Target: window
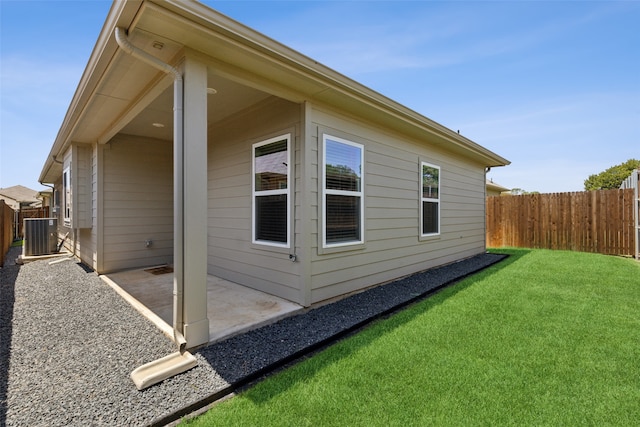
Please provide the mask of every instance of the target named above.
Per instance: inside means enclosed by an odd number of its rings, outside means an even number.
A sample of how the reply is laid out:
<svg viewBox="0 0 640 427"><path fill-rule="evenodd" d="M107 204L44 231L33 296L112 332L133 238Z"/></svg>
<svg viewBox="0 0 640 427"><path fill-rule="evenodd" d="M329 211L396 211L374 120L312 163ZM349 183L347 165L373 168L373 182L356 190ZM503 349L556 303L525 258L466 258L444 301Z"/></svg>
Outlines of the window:
<svg viewBox="0 0 640 427"><path fill-rule="evenodd" d="M62 192L63 202L62 206L64 225L70 225L71 219L71 191L70 172L70 168L65 168L63 172L62 183Z"/></svg>
<svg viewBox="0 0 640 427"><path fill-rule="evenodd" d="M363 243L363 167L364 151L362 145L324 134L323 139L323 203L324 207L323 224L323 247L350 245Z"/></svg>
<svg viewBox="0 0 640 427"><path fill-rule="evenodd" d="M440 190L439 186L440 182L440 167L423 162L421 165L421 215L422 219L421 224L421 233L423 236L428 235L436 235L440 233Z"/></svg>
<svg viewBox="0 0 640 427"><path fill-rule="evenodd" d="M290 222L289 218L290 182L290 133L258 143L253 145L253 225L252 229L253 237L253 242L272 246L289 247Z"/></svg>

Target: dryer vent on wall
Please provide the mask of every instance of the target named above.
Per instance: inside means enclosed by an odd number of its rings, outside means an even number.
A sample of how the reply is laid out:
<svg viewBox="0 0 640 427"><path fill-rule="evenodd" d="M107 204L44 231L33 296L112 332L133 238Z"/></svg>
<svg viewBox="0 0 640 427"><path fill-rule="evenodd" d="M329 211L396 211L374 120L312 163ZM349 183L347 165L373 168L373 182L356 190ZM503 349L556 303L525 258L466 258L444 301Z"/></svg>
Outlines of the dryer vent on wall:
<svg viewBox="0 0 640 427"><path fill-rule="evenodd" d="M35 256L51 254L56 252L58 240L57 235L57 218L24 218L24 256Z"/></svg>

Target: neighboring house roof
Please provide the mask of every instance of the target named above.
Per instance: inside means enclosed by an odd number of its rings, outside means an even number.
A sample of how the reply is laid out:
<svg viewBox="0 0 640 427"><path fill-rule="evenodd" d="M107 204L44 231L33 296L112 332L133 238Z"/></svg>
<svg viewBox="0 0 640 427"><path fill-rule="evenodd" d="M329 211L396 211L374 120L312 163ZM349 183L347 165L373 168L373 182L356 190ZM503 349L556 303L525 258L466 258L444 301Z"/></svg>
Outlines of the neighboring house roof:
<svg viewBox="0 0 640 427"><path fill-rule="evenodd" d="M273 153L270 155L256 158L255 165L255 174L266 173L270 173L274 174L287 175L287 153L283 151L284 152Z"/></svg>
<svg viewBox="0 0 640 427"><path fill-rule="evenodd" d="M38 197L38 191L26 187L21 185L17 185L11 187L0 189L0 199L4 199L7 204L11 205L13 209L18 209L21 204L36 205L42 202Z"/></svg>
<svg viewBox="0 0 640 427"><path fill-rule="evenodd" d="M619 188L622 189L632 188L636 188L637 189L639 184L638 184L640 180L640 168L637 169L631 172L629 176L623 180Z"/></svg>
<svg viewBox="0 0 640 427"><path fill-rule="evenodd" d="M38 196L37 196L41 201L42 206L50 206L52 201L53 195L53 189L49 188L48 189L42 190L38 192Z"/></svg>
<svg viewBox="0 0 640 427"><path fill-rule="evenodd" d="M487 194L493 193L496 194L500 194L504 192L509 192L512 190L496 183L494 183L492 179L487 178L486 182L486 186Z"/></svg>
<svg viewBox="0 0 640 427"><path fill-rule="evenodd" d="M39 178L40 182L51 183L60 178L62 166L60 157L72 143L106 143L117 133L138 134L143 121L163 115L171 123L172 104L171 78L121 51L114 37L115 27L127 28L129 39L163 61L171 64L183 51L215 62L208 72L209 83L217 89L216 101L208 108L208 122L212 123L272 95L297 103L314 102L368 119L373 125L420 140L428 138L430 143L490 167L509 165L509 161L459 134L319 63L199 3L174 0L139 0L114 2ZM171 140L171 126L144 131L146 136Z"/></svg>

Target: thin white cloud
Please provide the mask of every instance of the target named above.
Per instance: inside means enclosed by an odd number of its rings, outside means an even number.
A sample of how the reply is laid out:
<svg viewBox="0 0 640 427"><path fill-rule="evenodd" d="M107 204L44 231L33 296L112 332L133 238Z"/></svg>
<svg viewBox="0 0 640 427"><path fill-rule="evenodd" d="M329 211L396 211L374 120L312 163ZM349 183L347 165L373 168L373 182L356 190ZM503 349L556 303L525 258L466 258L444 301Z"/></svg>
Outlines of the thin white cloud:
<svg viewBox="0 0 640 427"><path fill-rule="evenodd" d="M491 133L495 135L505 135L504 130L508 130L510 134L531 136L552 133L556 134L561 130L570 131L579 129L584 130L592 129L613 132L622 127L628 135L640 137L640 107L637 102L640 97L640 92L630 92L594 93L586 93L554 99L547 98L541 99L531 99L527 102L519 105L506 104L501 107L496 105L487 106L490 113L483 117L481 108L473 115L476 119L463 124L464 132L477 133Z"/></svg>
<svg viewBox="0 0 640 427"><path fill-rule="evenodd" d="M312 9L305 10L297 16L287 16L287 23L275 21L266 27L266 31L300 51L341 72L353 76L374 72L390 72L409 69L422 69L426 70L474 63L488 58L503 57L516 53L521 54L562 37L575 29L616 11L618 7L595 7L569 16L549 14L549 18L545 20L538 19L518 28L509 27L514 15L494 12L506 7L517 13L525 14L530 6L480 3L458 7L443 7L438 3L426 3L416 2L407 8L406 2L397 13L389 13L385 20L380 19L381 9L377 6L389 3L372 3L369 8L363 6L363 2L329 2ZM309 32L308 23L315 21L319 24Z"/></svg>
<svg viewBox="0 0 640 427"><path fill-rule="evenodd" d="M487 176L495 182L508 188L519 188L530 192L535 191L543 193L582 191L584 187L584 181L589 175L601 172L600 166L594 162L575 161L568 159L554 158L549 156L543 161L516 164L502 168L493 168Z"/></svg>
<svg viewBox="0 0 640 427"><path fill-rule="evenodd" d="M537 100L516 108L512 105L506 105L501 108L490 107L492 112L477 120L462 126L465 134L513 162L507 168L497 168L491 173L495 181L510 188L523 188L528 191L552 192L582 191L585 178L631 158L638 158L640 135L640 107L637 102L640 97L640 92L582 93L570 99L555 99Z"/></svg>
<svg viewBox="0 0 640 427"><path fill-rule="evenodd" d="M57 106L61 105L66 106L69 102L82 73L83 65L78 64L60 63L51 62L50 60L44 61L35 58L17 57L3 57L2 84L2 92L3 106L7 101L14 105L33 106L35 101L39 104Z"/></svg>
<svg viewBox="0 0 640 427"><path fill-rule="evenodd" d="M427 55L418 52L429 46L437 47L440 41L463 34L465 23L458 21L441 25L449 19L449 15L436 9L426 8L418 2L409 10L416 10L415 14L407 15L406 3L396 11L380 16L390 3L343 2L326 2L292 15L288 15L284 20L274 20L260 26L263 31L299 51L339 71L350 75L362 73L412 68L418 68L440 66L456 62L455 55L434 49ZM317 26L309 28L309 22L317 22Z"/></svg>
<svg viewBox="0 0 640 427"><path fill-rule="evenodd" d="M0 140L1 157L0 162L0 185L5 186L21 184L37 188L35 180L62 121L83 69L81 65L70 63L59 63L23 56L3 56L2 61L1 92L1 112L2 122ZM16 182L16 178L24 171L30 171L30 182L23 178Z"/></svg>

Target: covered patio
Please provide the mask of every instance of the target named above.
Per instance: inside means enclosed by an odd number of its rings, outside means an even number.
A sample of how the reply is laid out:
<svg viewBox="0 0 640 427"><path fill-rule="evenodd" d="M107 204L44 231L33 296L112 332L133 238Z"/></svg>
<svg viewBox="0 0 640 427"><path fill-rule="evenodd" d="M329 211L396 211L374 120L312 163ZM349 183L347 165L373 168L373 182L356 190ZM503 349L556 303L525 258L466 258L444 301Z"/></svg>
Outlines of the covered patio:
<svg viewBox="0 0 640 427"><path fill-rule="evenodd" d="M284 317L300 312L304 307L290 301L222 279L212 275L207 275L207 315L209 322L209 342L213 343L264 325L274 322ZM166 265L148 268L123 271L99 276L111 287L166 335L173 339L173 267Z"/></svg>

